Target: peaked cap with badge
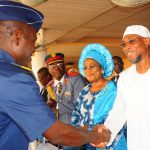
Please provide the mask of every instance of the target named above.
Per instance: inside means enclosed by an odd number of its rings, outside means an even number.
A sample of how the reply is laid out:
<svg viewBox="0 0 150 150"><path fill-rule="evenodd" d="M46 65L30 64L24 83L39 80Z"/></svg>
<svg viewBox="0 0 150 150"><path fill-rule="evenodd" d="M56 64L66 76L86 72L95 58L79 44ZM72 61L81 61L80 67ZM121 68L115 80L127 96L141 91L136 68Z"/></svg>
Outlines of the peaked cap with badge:
<svg viewBox="0 0 150 150"><path fill-rule="evenodd" d="M0 1L0 20L17 21L22 22L31 26L36 30L37 33L41 27L42 23L43 23L43 19L44 17L42 13L37 10L35 10L35 9L21 3L16 2L12 1L2 1L4 0Z"/></svg>
<svg viewBox="0 0 150 150"><path fill-rule="evenodd" d="M64 63L64 54L60 53L53 53L55 54L50 54L45 57L45 63L48 65L55 63Z"/></svg>

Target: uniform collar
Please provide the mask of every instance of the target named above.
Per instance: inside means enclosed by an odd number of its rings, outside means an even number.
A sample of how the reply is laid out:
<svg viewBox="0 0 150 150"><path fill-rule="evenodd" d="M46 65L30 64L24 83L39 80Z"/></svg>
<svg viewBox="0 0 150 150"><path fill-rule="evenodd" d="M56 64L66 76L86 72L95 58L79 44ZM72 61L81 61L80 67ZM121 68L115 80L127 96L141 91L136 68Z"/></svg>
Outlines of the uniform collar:
<svg viewBox="0 0 150 150"><path fill-rule="evenodd" d="M10 56L7 52L2 49L0 49L0 62L7 63L5 64L10 64L17 67L22 69L27 73L31 74L34 79L36 80L36 78L34 74L30 68L23 66L18 65L12 57L13 56Z"/></svg>
<svg viewBox="0 0 150 150"><path fill-rule="evenodd" d="M60 81L58 80L57 81L54 77L54 87L56 87L59 82L61 82L63 85L65 77L65 76L64 74Z"/></svg>

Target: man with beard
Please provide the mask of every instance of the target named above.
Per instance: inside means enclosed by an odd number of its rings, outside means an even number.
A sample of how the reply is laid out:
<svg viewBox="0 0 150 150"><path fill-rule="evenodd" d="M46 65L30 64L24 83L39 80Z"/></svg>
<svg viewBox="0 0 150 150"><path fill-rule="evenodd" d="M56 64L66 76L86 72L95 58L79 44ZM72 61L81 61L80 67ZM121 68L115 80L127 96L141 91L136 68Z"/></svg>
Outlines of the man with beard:
<svg viewBox="0 0 150 150"><path fill-rule="evenodd" d="M132 25L127 27L124 33L122 40L121 46L127 58L131 61L133 65L126 70L121 74L117 84L118 86L117 95L115 103L113 108L109 115L104 124L111 132L111 139L109 145L119 131L127 120L127 128L128 126L127 135L127 140L128 150L146 150L150 149L149 140L150 142L150 111L149 107L150 99L150 90L149 92L150 86L150 34L149 30L145 27L141 25Z"/></svg>

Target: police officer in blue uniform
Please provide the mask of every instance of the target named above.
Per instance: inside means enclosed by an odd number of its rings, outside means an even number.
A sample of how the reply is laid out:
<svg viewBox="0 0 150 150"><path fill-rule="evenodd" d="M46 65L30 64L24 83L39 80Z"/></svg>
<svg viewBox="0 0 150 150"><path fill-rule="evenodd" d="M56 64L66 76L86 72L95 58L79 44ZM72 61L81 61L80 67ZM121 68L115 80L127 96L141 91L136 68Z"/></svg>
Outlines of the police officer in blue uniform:
<svg viewBox="0 0 150 150"><path fill-rule="evenodd" d="M32 8L17 2L9 1L0 1L0 97L0 150L27 150L29 142L34 140L42 134L51 142L55 144L59 144L71 146L80 145L86 143L98 143L109 140L109 135L105 134L104 136L96 131L88 132L76 128L69 125L67 125L56 119L55 115L53 113L45 103L43 99L39 94L39 88L30 69L26 67L31 60L31 56L34 51L34 44L36 40L36 34L40 28L42 24L43 20L43 15L38 11Z"/></svg>

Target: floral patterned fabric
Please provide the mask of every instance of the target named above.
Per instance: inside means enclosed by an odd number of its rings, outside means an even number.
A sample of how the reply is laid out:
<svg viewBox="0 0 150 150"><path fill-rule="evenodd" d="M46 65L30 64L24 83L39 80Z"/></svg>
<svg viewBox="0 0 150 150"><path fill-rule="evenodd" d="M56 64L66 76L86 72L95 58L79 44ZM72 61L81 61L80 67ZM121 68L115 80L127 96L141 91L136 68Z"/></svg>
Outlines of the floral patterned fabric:
<svg viewBox="0 0 150 150"><path fill-rule="evenodd" d="M112 109L114 101L115 101L116 93L116 87L113 81L109 81L102 89L101 91L93 93L90 92L90 84L85 87L81 92L78 99L75 104L75 108L72 114L72 125L79 127L82 127L86 125L88 126L88 130L92 130L92 129L95 125L104 123L105 120L108 115L109 111ZM111 150L125 150L127 149L126 144L126 140L123 133L124 131L124 129L122 129L119 133L111 146L106 148L106 149ZM95 148L88 144L87 146L86 144L86 150L101 150L103 149ZM74 149L74 150L79 148L71 148Z"/></svg>

